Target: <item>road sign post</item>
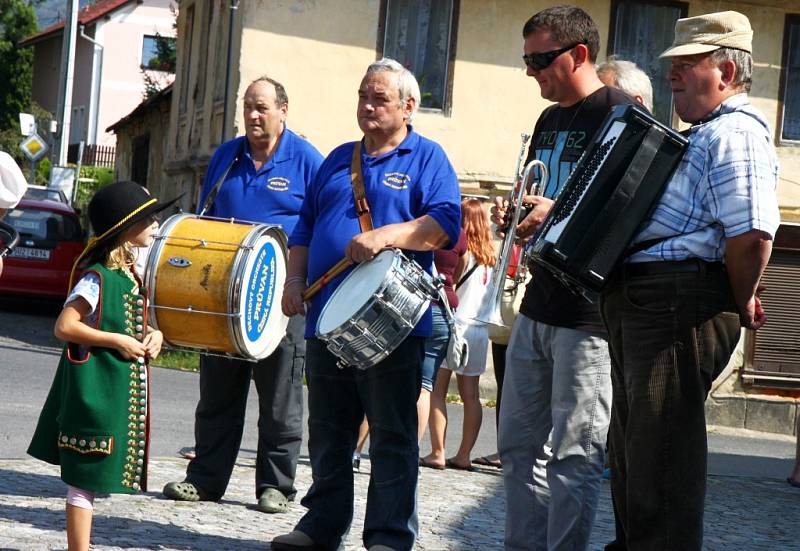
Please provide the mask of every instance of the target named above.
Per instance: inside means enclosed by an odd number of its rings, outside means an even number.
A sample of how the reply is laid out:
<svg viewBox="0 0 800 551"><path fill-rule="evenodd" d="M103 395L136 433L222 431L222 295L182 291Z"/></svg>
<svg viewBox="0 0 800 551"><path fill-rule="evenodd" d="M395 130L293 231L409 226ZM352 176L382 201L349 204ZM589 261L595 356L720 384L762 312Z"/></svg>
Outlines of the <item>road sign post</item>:
<svg viewBox="0 0 800 551"><path fill-rule="evenodd" d="M20 148L31 163L30 184L36 184L36 168L38 160L42 158L47 152L49 148L46 142L36 131L34 125L33 132L22 141L19 146Z"/></svg>

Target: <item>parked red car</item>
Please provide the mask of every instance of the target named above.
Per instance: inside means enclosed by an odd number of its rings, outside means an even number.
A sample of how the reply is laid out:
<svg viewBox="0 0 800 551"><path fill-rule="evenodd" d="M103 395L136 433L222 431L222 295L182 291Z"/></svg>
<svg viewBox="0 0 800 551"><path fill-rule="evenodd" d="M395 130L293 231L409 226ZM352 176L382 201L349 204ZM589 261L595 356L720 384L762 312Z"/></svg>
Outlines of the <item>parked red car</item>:
<svg viewBox="0 0 800 551"><path fill-rule="evenodd" d="M50 200L31 199L26 195L15 208L6 214L4 221L15 228L20 234L19 241L14 250L5 257L3 271L0 277L0 293L7 294L59 298L66 298L68 291L69 277L74 262L85 247L85 234L81 227L80 220L73 208L61 202Z"/></svg>

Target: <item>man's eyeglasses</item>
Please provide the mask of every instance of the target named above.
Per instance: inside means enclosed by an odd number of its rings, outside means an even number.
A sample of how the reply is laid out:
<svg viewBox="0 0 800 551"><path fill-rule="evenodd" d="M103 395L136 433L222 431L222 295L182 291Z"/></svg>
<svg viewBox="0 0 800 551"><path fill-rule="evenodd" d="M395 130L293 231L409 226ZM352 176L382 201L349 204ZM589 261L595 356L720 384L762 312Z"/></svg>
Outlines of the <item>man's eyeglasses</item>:
<svg viewBox="0 0 800 551"><path fill-rule="evenodd" d="M533 70L538 71L545 69L553 63L557 57L581 44L586 44L582 41L560 49L547 52L522 55L525 64Z"/></svg>

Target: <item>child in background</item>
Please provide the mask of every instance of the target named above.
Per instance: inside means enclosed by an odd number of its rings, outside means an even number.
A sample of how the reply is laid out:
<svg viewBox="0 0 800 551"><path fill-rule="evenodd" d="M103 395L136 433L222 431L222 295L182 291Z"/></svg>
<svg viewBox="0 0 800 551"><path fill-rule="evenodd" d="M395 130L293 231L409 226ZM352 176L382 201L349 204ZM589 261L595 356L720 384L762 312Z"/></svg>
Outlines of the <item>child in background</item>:
<svg viewBox="0 0 800 551"><path fill-rule="evenodd" d="M160 204L135 182L115 182L97 192L88 206L89 217L95 234L72 269L83 268L83 275L71 292L56 322L55 335L66 343L57 371L28 451L33 457L61 466L61 477L67 485L66 514L68 547L70 551L89 550L94 495L98 493L132 493L146 489L149 436L149 387L148 360L158 357L163 341L162 333L147 327L146 292L134 267L136 260L133 247L146 247L156 234L159 225L153 216L173 203Z"/></svg>

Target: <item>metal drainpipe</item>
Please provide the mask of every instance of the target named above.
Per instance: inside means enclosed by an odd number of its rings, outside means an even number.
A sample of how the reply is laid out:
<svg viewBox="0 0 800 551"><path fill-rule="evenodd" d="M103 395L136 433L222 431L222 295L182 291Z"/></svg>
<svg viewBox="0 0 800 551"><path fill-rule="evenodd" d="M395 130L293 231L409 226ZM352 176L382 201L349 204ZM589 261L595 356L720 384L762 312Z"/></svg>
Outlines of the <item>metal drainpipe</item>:
<svg viewBox="0 0 800 551"><path fill-rule="evenodd" d="M104 53L104 46L84 33L85 25L81 24L79 27L79 36L90 42L96 47L100 49L97 75L93 92L95 92L96 103L92 112L92 119L94 144L97 144L97 130L99 118L100 88L102 73Z"/></svg>
<svg viewBox="0 0 800 551"><path fill-rule="evenodd" d="M229 104L230 93L229 89L231 80L233 49L233 34L235 26L234 22L236 13L238 9L239 0L231 0L229 11L229 32L227 48L227 59L225 75L223 114L223 123L222 128L221 143L224 143L228 138L228 130L230 125L231 111Z"/></svg>

